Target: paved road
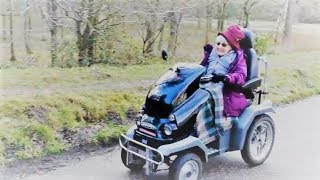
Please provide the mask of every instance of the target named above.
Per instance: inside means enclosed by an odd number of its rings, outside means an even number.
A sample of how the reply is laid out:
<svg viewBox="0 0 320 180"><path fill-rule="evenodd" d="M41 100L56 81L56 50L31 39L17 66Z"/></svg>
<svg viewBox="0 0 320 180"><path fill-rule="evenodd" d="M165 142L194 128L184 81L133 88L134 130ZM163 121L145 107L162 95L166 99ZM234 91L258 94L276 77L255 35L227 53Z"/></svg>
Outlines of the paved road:
<svg viewBox="0 0 320 180"><path fill-rule="evenodd" d="M282 108L278 108L275 117L275 122L277 130L275 146L270 156L264 164L250 169L243 161L239 152L234 152L211 158L209 162L204 167L204 179L210 180L215 179L229 179L233 180L244 179L284 179L293 180L297 179L301 180L316 179L320 180L320 139L320 105L320 95ZM147 178L140 174L132 173L120 163L120 151L117 147L113 152L105 155L96 156L83 161L48 173L44 175L37 175L29 176L26 180L117 180L142 179L163 180L167 180L167 171L163 171L158 174Z"/></svg>

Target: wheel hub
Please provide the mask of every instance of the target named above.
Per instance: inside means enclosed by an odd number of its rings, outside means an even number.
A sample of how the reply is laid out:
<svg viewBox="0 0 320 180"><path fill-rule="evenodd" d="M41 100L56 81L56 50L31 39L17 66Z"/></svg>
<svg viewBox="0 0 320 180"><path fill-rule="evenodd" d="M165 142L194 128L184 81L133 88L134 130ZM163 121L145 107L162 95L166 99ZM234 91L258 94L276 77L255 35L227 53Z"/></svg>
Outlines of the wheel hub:
<svg viewBox="0 0 320 180"><path fill-rule="evenodd" d="M270 146L271 148L271 143L272 143L270 138L272 138L272 132L270 124L266 123L261 123L255 128L251 141L251 151L255 154L257 159L261 159L268 153Z"/></svg>
<svg viewBox="0 0 320 180"><path fill-rule="evenodd" d="M179 179L188 180L197 180L197 179L199 175L199 166L197 162L193 160L189 160L191 161L186 162L181 169L180 176L179 174Z"/></svg>

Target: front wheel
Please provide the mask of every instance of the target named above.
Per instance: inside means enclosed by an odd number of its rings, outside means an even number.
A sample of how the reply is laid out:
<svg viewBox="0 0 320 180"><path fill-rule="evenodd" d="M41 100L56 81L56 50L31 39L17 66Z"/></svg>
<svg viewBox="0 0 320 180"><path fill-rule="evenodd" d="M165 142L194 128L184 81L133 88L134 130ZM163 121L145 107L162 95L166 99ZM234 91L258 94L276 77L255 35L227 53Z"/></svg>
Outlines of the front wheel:
<svg viewBox="0 0 320 180"><path fill-rule="evenodd" d="M197 180L201 179L201 175L203 167L202 166L202 162L199 156L193 153L188 153L177 157L171 165L170 168L169 172L169 176L174 180Z"/></svg>
<svg viewBox="0 0 320 180"><path fill-rule="evenodd" d="M275 128L274 123L271 117L265 114L264 114L255 118L248 131L247 134L244 147L241 151L242 158L243 158L246 163L252 166L256 166L262 164L268 157L271 152L274 142L275 132Z"/></svg>

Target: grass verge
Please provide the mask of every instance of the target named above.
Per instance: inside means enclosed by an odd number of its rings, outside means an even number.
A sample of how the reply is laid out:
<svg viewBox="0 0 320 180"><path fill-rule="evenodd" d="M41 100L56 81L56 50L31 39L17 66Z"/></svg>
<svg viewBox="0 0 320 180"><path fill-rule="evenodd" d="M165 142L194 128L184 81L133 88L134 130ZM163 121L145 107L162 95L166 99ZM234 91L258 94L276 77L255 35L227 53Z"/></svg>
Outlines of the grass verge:
<svg viewBox="0 0 320 180"><path fill-rule="evenodd" d="M51 86L63 86L65 87L86 85L104 83L108 82L135 81L144 79L144 80L159 76L163 73L164 70L169 68L172 64L172 62L167 63L160 60L153 60L156 62L150 64L142 65L123 66L109 65L95 65L91 67L57 68L45 68L37 67L22 69L15 67L10 67L0 70L0 82L1 87L6 88L15 88L19 87L24 88L45 88Z"/></svg>
<svg viewBox="0 0 320 180"><path fill-rule="evenodd" d="M281 104L288 103L305 98L306 97L315 95L320 94L320 63L317 57L319 57L320 53L319 51L312 51L303 53L299 52L291 53L286 53L278 55L272 55L269 57L270 65L270 70L269 77L267 81L267 88L270 92L269 98L276 104Z"/></svg>
<svg viewBox="0 0 320 180"><path fill-rule="evenodd" d="M0 159L2 164L18 159L27 159L40 157L49 154L56 154L74 147L80 147L87 144L97 144L99 143L106 144L121 133L126 131L129 123L130 125L142 103L143 97L140 92L130 91L115 92L101 91L99 92L71 93L69 94L53 94L49 96L41 96L31 99L1 100L0 112Z"/></svg>

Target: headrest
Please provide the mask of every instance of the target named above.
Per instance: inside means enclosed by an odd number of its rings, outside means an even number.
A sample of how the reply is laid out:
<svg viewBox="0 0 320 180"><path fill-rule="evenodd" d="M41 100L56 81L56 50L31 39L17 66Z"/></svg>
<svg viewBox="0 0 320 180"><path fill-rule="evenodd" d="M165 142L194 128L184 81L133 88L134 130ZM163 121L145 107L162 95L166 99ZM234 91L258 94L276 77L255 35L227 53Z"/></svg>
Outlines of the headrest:
<svg viewBox="0 0 320 180"><path fill-rule="evenodd" d="M248 49L253 48L254 40L254 36L252 31L246 28L243 28L242 30L243 34L244 32L245 38L240 41L240 45L241 49Z"/></svg>

